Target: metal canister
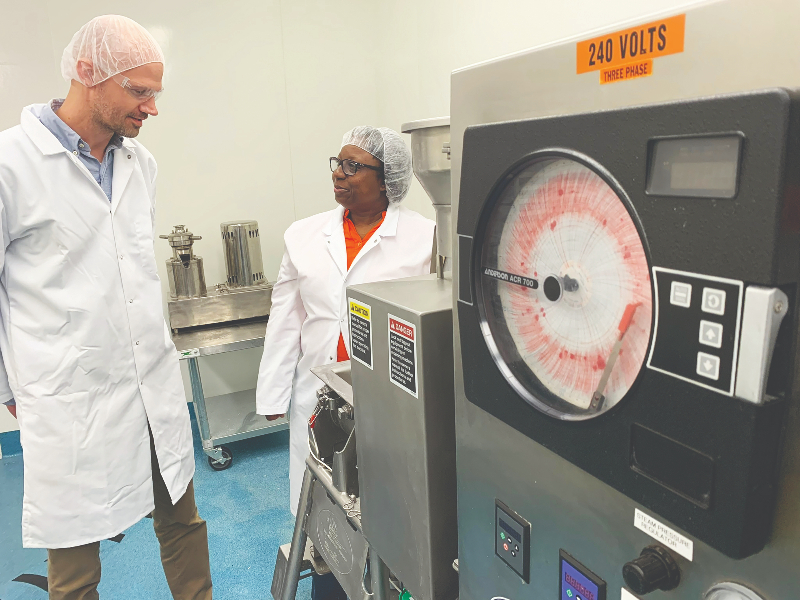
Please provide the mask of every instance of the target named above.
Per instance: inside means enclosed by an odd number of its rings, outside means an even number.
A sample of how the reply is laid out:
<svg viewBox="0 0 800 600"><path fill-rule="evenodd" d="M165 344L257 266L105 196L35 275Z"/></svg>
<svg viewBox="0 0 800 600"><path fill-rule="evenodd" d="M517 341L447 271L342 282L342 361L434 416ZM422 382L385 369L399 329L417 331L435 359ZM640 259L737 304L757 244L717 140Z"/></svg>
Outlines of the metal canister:
<svg viewBox="0 0 800 600"><path fill-rule="evenodd" d="M221 223L221 234L223 242L228 287L237 288L261 285L266 283L263 271L263 264L260 241L258 222L254 220L240 220Z"/></svg>
<svg viewBox="0 0 800 600"><path fill-rule="evenodd" d="M193 254L193 243L203 238L195 235L183 225L176 225L170 235L161 235L160 238L168 240L173 252L173 257L166 261L171 300L201 297L207 296L207 291L203 268L203 259Z"/></svg>

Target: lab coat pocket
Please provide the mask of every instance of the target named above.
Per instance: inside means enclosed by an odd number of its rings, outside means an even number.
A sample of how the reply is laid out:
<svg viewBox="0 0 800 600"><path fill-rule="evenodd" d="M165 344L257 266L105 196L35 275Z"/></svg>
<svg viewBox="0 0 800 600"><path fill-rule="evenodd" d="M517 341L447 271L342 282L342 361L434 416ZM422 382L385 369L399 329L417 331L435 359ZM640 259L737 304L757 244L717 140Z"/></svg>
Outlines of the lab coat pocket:
<svg viewBox="0 0 800 600"><path fill-rule="evenodd" d="M71 477L77 475L81 447L86 444L88 415L90 404L86 394L67 394L60 397L41 399L35 402L30 423L26 423L24 448L27 470L46 472L46 479L55 482L65 477Z"/></svg>

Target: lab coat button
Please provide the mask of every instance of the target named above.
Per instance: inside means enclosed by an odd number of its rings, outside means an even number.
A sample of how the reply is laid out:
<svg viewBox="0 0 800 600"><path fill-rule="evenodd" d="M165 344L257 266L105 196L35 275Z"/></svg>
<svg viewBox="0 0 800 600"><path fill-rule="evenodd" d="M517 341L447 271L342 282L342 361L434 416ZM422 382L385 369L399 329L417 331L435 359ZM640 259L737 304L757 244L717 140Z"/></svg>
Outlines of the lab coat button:
<svg viewBox="0 0 800 600"><path fill-rule="evenodd" d="M141 344L140 343L139 341L135 341L137 342L135 343L137 346Z"/></svg>
<svg viewBox="0 0 800 600"><path fill-rule="evenodd" d="M73 151L74 156L75 155L78 155L78 151Z"/></svg>
<svg viewBox="0 0 800 600"><path fill-rule="evenodd" d="M131 155L127 155L127 158L130 159L131 159Z"/></svg>
<svg viewBox="0 0 800 600"><path fill-rule="evenodd" d="M129 302L131 305L133 303L133 299L130 299Z"/></svg>

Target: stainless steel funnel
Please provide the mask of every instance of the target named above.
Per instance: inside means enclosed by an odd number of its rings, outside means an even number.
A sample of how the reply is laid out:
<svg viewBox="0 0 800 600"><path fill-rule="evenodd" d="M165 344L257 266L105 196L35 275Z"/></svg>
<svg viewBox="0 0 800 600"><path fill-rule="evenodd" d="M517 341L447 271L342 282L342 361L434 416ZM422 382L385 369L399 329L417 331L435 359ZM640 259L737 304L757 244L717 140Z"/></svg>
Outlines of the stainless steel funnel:
<svg viewBox="0 0 800 600"><path fill-rule="evenodd" d="M436 236L438 257L436 266L438 277L443 277L445 273L451 270L452 254L452 241L450 172L450 117L440 117L410 122L402 125L401 132L411 134L411 148L414 173L431 199L436 213Z"/></svg>

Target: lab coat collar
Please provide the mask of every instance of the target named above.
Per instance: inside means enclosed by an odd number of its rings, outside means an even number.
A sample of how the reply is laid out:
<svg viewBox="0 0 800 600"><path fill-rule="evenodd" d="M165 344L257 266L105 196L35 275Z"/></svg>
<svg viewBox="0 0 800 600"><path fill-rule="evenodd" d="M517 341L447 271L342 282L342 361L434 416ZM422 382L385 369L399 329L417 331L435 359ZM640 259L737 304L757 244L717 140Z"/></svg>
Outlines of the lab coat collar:
<svg viewBox="0 0 800 600"><path fill-rule="evenodd" d="M322 232L328 238L326 244L333 260L342 275L346 277L348 273L346 245L344 237L343 222L345 209L340 206L331 212L331 217ZM383 237L392 237L396 235L400 209L398 205L389 204L383 222L373 235L371 243L358 254L351 265L350 272L365 254L377 245Z"/></svg>
<svg viewBox="0 0 800 600"><path fill-rule="evenodd" d="M383 237L392 237L396 235L398 221L400 210L399 204L389 204L383 222L374 234ZM330 236L339 232L343 232L343 221L345 209L339 205L335 210L331 211L331 217L323 230L323 235Z"/></svg>
<svg viewBox="0 0 800 600"><path fill-rule="evenodd" d="M40 121L40 116L46 105L42 104L35 104L24 108L21 117L21 126L23 130L42 153L46 156L64 153L69 155L68 151L61 143ZM136 157L134 141L123 137L122 147L115 150L111 205L112 211L116 211L122 196L133 172ZM77 160L73 160L91 182L96 185L94 178L84 166Z"/></svg>
<svg viewBox="0 0 800 600"><path fill-rule="evenodd" d="M50 156L61 154L68 156L76 166L97 189L107 201L104 194L91 173L81 162L67 150L53 133L39 120L46 104L35 104L24 108L21 117L21 127L28 137L44 156Z"/></svg>
<svg viewBox="0 0 800 600"><path fill-rule="evenodd" d="M22 110L21 117L21 126L24 131L44 155L51 155L68 151L61 143L48 129L40 120L41 115L47 104L34 104L26 107ZM136 146L131 139L122 137L122 147L127 150L134 151Z"/></svg>
<svg viewBox="0 0 800 600"><path fill-rule="evenodd" d="M25 107L22 111L21 118L21 126L23 130L44 156L54 155L60 153L67 153L67 151L59 141L41 122L39 118L46 105L44 104L36 104Z"/></svg>

